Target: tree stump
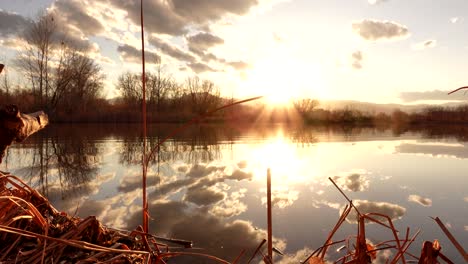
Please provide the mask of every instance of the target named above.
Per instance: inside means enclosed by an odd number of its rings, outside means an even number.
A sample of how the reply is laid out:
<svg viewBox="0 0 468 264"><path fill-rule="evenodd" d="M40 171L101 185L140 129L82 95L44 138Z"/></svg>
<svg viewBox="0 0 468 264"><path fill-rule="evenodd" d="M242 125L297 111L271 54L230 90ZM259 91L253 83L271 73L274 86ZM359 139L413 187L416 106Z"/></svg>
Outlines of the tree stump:
<svg viewBox="0 0 468 264"><path fill-rule="evenodd" d="M14 142L21 142L31 135L42 129L49 123L48 116L42 111L37 112L29 114L24 114L20 112L17 106L13 105L9 105L0 108L0 163L1 163L6 151L7 147Z"/></svg>

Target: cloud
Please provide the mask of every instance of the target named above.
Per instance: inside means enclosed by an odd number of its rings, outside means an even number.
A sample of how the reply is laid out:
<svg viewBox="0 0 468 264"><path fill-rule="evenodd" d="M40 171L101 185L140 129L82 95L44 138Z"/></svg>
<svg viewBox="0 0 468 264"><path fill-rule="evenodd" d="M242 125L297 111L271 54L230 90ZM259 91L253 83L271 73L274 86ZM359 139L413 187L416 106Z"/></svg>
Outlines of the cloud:
<svg viewBox="0 0 468 264"><path fill-rule="evenodd" d="M259 229L254 227L251 222L241 220L229 221L216 217L209 213L198 210L191 210L187 204L180 202L173 201L167 202L163 201L159 201L149 205L150 212L153 220L150 221L150 230L158 230L158 235L184 239L193 241L195 247L204 248L203 253L211 254L218 257L229 260L235 259L240 252L245 249L247 250L243 258L240 259L239 263L245 263L258 245L266 236L265 230ZM128 222L129 223L127 229L132 229L141 223L141 210L134 213ZM273 243L276 247L283 251L286 245L284 241L274 237ZM195 260L202 264L204 259L192 259L185 262L178 258L176 263L193 263Z"/></svg>
<svg viewBox="0 0 468 264"><path fill-rule="evenodd" d="M184 201L188 201L200 206L205 206L216 203L224 199L226 195L222 192L218 192L212 189L206 188L197 188L191 187L193 188L188 188L188 189L184 197Z"/></svg>
<svg viewBox="0 0 468 264"><path fill-rule="evenodd" d="M363 56L361 51L357 51L353 53L352 52L351 58L352 56L352 67L356 69L360 69L362 68L362 64L361 63L363 59Z"/></svg>
<svg viewBox="0 0 468 264"><path fill-rule="evenodd" d="M5 37L15 35L19 35L27 28L31 25L31 21L30 21L24 17L18 14L5 11L1 9L0 10L0 37Z"/></svg>
<svg viewBox="0 0 468 264"><path fill-rule="evenodd" d="M332 177L333 179L336 183L338 185L345 190L353 191L354 192L358 192L367 190L369 187L369 181L366 176L363 175L358 173L351 173L351 174L344 176L336 176Z"/></svg>
<svg viewBox="0 0 468 264"><path fill-rule="evenodd" d="M309 249L311 248L304 247L304 248L297 251L291 254L287 254L280 259L280 260L275 262L275 263L280 264L292 264L303 263L303 262L314 250ZM309 262L310 261L306 262L309 263Z"/></svg>
<svg viewBox="0 0 468 264"><path fill-rule="evenodd" d="M448 156L460 158L464 159L468 158L468 149L462 145L454 145L420 144L403 143L395 148L396 152L401 153L412 153L429 155L434 156Z"/></svg>
<svg viewBox="0 0 468 264"><path fill-rule="evenodd" d="M187 32L186 27L189 23L185 18L175 13L171 5L171 1L145 1L143 15L144 15L145 31L153 33L158 33L172 35L182 35ZM114 0L102 0L100 1L111 5L115 8L126 11L131 22L139 26L140 24L140 1Z"/></svg>
<svg viewBox="0 0 468 264"><path fill-rule="evenodd" d="M235 216L240 214L246 211L248 206L244 203L240 202L240 199L244 197L247 190L246 189L242 189L238 191L231 193L231 195L214 206L213 207L210 211L213 215L220 217L227 218Z"/></svg>
<svg viewBox="0 0 468 264"><path fill-rule="evenodd" d="M299 194L299 192L294 190L290 190L287 188L278 188L272 190L272 196L271 201L273 206L277 206L281 209L283 209L287 207L292 205L298 198ZM266 196L261 198L261 202L266 205L267 201L267 197ZM266 193L266 189L263 189L262 192Z"/></svg>
<svg viewBox="0 0 468 264"><path fill-rule="evenodd" d="M253 176L252 173L247 173L240 170L235 170L230 174L225 174L225 167L223 166L218 167L214 166L208 166L200 164L193 165L191 169L183 168L188 171L185 178L173 180L165 183L158 186L154 193L151 194L156 198L159 198L167 196L172 193L178 192L183 188L202 189L211 187L219 183L221 183L227 180L235 180L239 181L246 180L251 180Z"/></svg>
<svg viewBox="0 0 468 264"><path fill-rule="evenodd" d="M330 208L339 210L341 206L339 203L335 203L324 200L314 200L316 201L312 201L312 206L317 209L323 207L321 206L325 206L330 207Z"/></svg>
<svg viewBox="0 0 468 264"><path fill-rule="evenodd" d="M142 59L141 56L141 50L137 49L136 48L126 44L120 46L118 46L117 50L120 54L121 60L125 61L126 62L140 64ZM156 64L159 60L160 62L160 57L157 53L145 50L145 60L147 64Z"/></svg>
<svg viewBox="0 0 468 264"><path fill-rule="evenodd" d="M388 216L391 220L399 219L406 213L406 209L400 205L384 202L374 202L366 200L353 200L354 205L357 207L361 214L372 213L379 213ZM346 220L351 223L357 223L357 213L353 209L348 216ZM387 221L383 218L378 216L371 216L380 221ZM340 211L340 215L343 209L343 207Z"/></svg>
<svg viewBox="0 0 468 264"><path fill-rule="evenodd" d="M418 43L412 45L412 49L415 50L421 50L429 48L433 48L436 47L437 43L437 41L435 40L428 40Z"/></svg>
<svg viewBox="0 0 468 264"><path fill-rule="evenodd" d="M226 63L233 68L237 70L242 70L247 69L250 65L248 63L241 61L235 61L231 62Z"/></svg>
<svg viewBox="0 0 468 264"><path fill-rule="evenodd" d="M104 27L99 20L89 14L88 15L87 6L89 6L78 0L58 0L53 3L50 9L54 14L54 19L57 19L58 25L70 27L71 26L80 31L86 36L92 35L96 35L104 31Z"/></svg>
<svg viewBox="0 0 468 264"><path fill-rule="evenodd" d="M382 3L387 1L389 0L368 0L368 3L372 5L374 5Z"/></svg>
<svg viewBox="0 0 468 264"><path fill-rule="evenodd" d="M223 17L230 14L237 15L241 15L245 14L254 6L258 5L259 1L257 0L238 0L234 1L230 0L193 0L189 1L183 0L171 0L175 12L179 15L183 17L188 21L197 23L202 24L210 21L214 21L218 20Z"/></svg>
<svg viewBox="0 0 468 264"><path fill-rule="evenodd" d="M219 45L224 43L223 39L219 37L209 33L202 32L195 35L189 36L187 38L189 50L199 55L203 54L210 48L214 46Z"/></svg>
<svg viewBox="0 0 468 264"><path fill-rule="evenodd" d="M243 160L237 163L238 168L243 169L245 169L247 167L248 163L246 160Z"/></svg>
<svg viewBox="0 0 468 264"><path fill-rule="evenodd" d="M199 73L207 72L208 71L213 72L217 71L216 70L210 67L206 64L202 63L189 63L188 66L194 72L198 74Z"/></svg>
<svg viewBox="0 0 468 264"><path fill-rule="evenodd" d="M192 62L192 63L196 62L196 58L192 55L191 54L180 49L154 36L150 36L148 39L149 43L154 46L163 53L168 55L176 59L187 62Z"/></svg>
<svg viewBox="0 0 468 264"><path fill-rule="evenodd" d="M352 23L352 30L357 34L364 39L369 41L392 40L402 39L407 37L410 35L409 31L407 27L398 23L391 21L382 21L370 19L363 19L365 20L357 21Z"/></svg>
<svg viewBox="0 0 468 264"><path fill-rule="evenodd" d="M212 173L217 172L222 172L226 169L225 168L224 166L219 167L213 166L206 166L198 164L195 164L190 170L187 174L187 177L194 178L201 178L207 176Z"/></svg>
<svg viewBox="0 0 468 264"><path fill-rule="evenodd" d="M428 207L432 206L432 200L429 198L425 198L418 195L409 195L408 200L408 201L417 203L423 206Z"/></svg>
<svg viewBox="0 0 468 264"><path fill-rule="evenodd" d="M227 176L226 179L241 181L242 180L252 180L253 176L253 174L252 173L248 173L241 170L234 170L232 174Z"/></svg>
<svg viewBox="0 0 468 264"><path fill-rule="evenodd" d="M450 22L454 24L457 23L458 23L462 20L458 17L452 17L451 19L450 17Z"/></svg>
<svg viewBox="0 0 468 264"><path fill-rule="evenodd" d="M449 91L435 90L431 91L419 92L401 92L399 98L406 102L412 102L424 100L452 100L465 101L468 99L467 95L462 92L452 94L448 95Z"/></svg>

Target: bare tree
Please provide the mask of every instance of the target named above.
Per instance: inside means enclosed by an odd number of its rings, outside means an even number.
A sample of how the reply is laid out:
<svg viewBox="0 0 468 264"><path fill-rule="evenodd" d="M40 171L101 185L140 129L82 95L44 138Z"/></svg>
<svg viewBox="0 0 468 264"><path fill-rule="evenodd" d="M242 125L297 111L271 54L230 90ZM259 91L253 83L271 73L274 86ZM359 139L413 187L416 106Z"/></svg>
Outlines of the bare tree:
<svg viewBox="0 0 468 264"><path fill-rule="evenodd" d="M188 93L190 97L192 107L192 111L199 114L203 113L220 105L221 101L219 89L215 86L213 82L206 80L202 81L199 77L194 77L192 78L188 78L186 82L186 86Z"/></svg>
<svg viewBox="0 0 468 264"><path fill-rule="evenodd" d="M131 106L138 105L142 98L141 79L138 74L133 74L128 72L119 76L117 83L117 88L121 93L122 97L127 104Z"/></svg>
<svg viewBox="0 0 468 264"><path fill-rule="evenodd" d="M319 105L319 101L318 100L310 99L301 99L293 101L293 104L296 110L300 115L304 116L309 114Z"/></svg>
<svg viewBox="0 0 468 264"><path fill-rule="evenodd" d="M25 75L29 80L36 101L41 107L44 106L49 96L50 78L52 56L54 47L54 36L57 31L57 26L52 15L48 14L41 14L36 21L32 22L30 28L27 29L25 33L24 38L27 44L23 52L19 55L18 64L23 71Z"/></svg>

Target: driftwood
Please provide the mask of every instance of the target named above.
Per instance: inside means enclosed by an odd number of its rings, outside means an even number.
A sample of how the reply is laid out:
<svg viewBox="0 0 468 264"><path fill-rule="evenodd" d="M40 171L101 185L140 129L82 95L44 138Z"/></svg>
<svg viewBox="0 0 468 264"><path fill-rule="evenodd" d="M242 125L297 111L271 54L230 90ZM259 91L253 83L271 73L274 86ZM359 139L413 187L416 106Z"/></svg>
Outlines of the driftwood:
<svg viewBox="0 0 468 264"><path fill-rule="evenodd" d="M37 112L29 114L24 114L20 112L17 106L13 105L8 105L0 108L0 163L1 163L6 150L8 146L15 142L21 142L31 135L42 129L49 123L48 116L42 111Z"/></svg>

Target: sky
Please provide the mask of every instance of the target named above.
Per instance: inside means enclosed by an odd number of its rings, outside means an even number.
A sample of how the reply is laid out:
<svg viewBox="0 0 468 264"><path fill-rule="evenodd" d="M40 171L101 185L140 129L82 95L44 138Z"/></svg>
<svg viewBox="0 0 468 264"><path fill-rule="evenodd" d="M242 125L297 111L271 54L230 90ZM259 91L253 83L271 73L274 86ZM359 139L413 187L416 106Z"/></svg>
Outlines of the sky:
<svg viewBox="0 0 468 264"><path fill-rule="evenodd" d="M448 96L447 92L468 84L466 59L468 55L468 1L463 0L197 0L143 0L145 25L145 47L148 71L154 71L159 58L165 73L182 82L187 78L195 76L213 81L219 88L223 96L242 98L253 96L265 96L270 102L279 103L298 98L354 100L378 103L401 103L442 102L467 99L463 93ZM116 0L0 0L0 58L8 67L22 49L21 31L41 12L53 12L61 30L70 40L96 60L106 74L104 94L108 99L120 95L115 88L117 77L124 72L141 72L140 1ZM20 77L11 66L7 72Z"/></svg>

